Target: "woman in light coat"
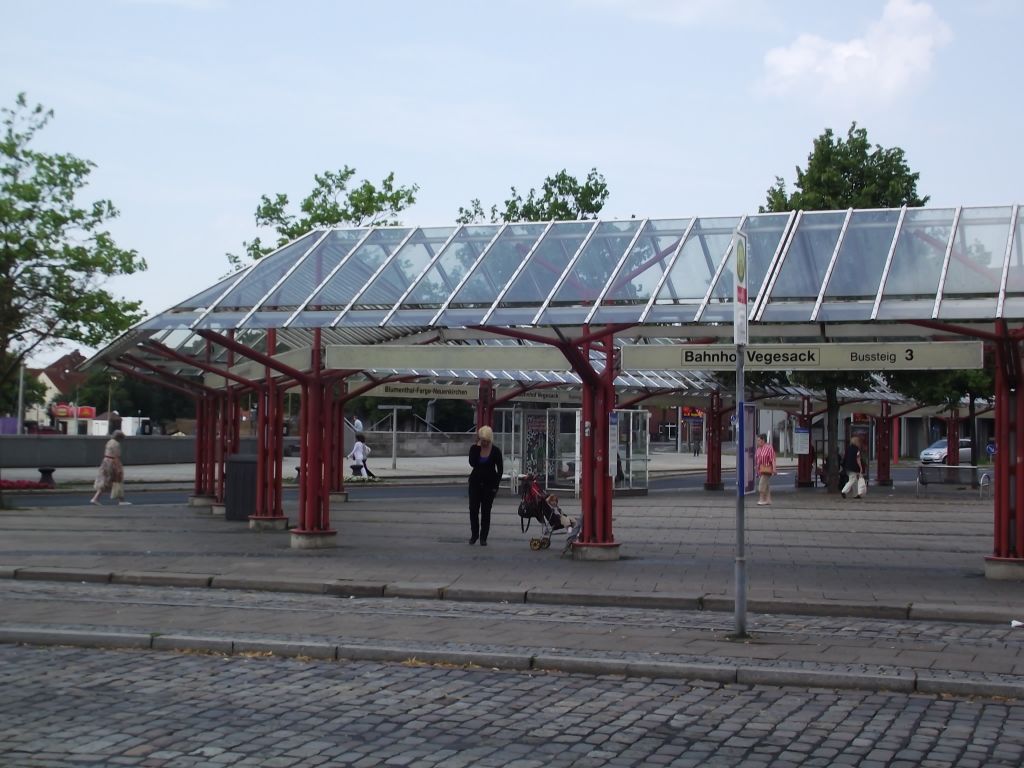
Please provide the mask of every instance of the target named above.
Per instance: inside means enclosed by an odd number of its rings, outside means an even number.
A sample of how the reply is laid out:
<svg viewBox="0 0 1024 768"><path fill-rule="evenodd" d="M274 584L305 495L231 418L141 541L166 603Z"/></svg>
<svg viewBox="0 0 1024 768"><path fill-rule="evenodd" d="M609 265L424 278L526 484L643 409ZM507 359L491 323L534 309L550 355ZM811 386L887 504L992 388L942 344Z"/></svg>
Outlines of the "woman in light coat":
<svg viewBox="0 0 1024 768"><path fill-rule="evenodd" d="M95 495L90 500L91 504L98 505L101 493L110 492L112 500L117 502L121 505L127 505L131 503L124 500L124 470L121 458L121 444L124 438L124 433L120 430L115 430L106 444L104 450L104 457L98 469L94 484Z"/></svg>

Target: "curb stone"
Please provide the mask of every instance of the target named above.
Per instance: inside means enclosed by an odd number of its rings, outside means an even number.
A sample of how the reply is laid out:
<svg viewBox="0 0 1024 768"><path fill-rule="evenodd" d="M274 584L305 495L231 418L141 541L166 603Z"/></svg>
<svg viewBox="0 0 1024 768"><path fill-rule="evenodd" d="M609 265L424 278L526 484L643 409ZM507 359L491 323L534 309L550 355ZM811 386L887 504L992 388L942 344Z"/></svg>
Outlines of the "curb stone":
<svg viewBox="0 0 1024 768"><path fill-rule="evenodd" d="M655 594L610 591L598 593L569 592L535 588L514 590L461 587L441 582L370 582L282 578L261 578L161 572L126 571L113 573L102 570L34 566L0 565L0 578L203 588L334 595L340 597L388 597L489 602L521 602L554 605L690 610L731 614L735 609L733 599L707 595L695 597L671 593ZM880 603L757 599L748 601L748 612L753 613L879 619L948 621L987 624L1006 625L1010 612L995 607L943 606L928 604L902 606ZM136 578L155 579L151 581L130 581Z"/></svg>
<svg viewBox="0 0 1024 768"><path fill-rule="evenodd" d="M560 656L548 654L533 656L490 652L450 651L408 647L383 647L290 641L270 638L237 640L180 633L170 635L72 630L26 627L0 627L0 643L38 645L58 645L116 649L183 650L238 654L266 652L276 656L305 657L321 660L350 660L405 663L416 662L475 666L520 671L558 672L602 676L647 677L712 682L723 684L790 686L806 688L835 688L943 695L1024 698L1024 684L958 678L904 668L886 674L804 669L770 669L741 665L632 661L615 658Z"/></svg>

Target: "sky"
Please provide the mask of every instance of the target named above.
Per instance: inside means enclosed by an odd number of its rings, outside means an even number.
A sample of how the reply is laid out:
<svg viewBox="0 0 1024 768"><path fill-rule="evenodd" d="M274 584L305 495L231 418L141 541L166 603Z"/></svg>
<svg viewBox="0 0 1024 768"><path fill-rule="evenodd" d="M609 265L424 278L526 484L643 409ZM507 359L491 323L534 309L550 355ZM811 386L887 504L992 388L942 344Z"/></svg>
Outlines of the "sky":
<svg viewBox="0 0 1024 768"><path fill-rule="evenodd" d="M97 165L79 202L109 198L121 213L109 226L120 247L135 249L149 264L144 273L116 278L107 287L117 295L141 300L148 315L158 313L213 284L231 270L225 255L258 235L273 242L274 233L257 229L253 215L262 195L288 194L293 206L312 190L314 174L349 166L375 184L392 171L398 184L419 186L416 204L401 215L405 225L448 225L471 199L500 204L514 185L523 193L562 169L582 180L593 167L605 176L610 194L601 218L735 215L755 212L778 175L791 185L817 137L828 127L843 136L855 120L874 144L902 148L932 206L1024 203L1019 131L1024 122L1019 53L1024 3L1017 0L773 0L289 0L33 0L0 0L0 105L12 107L19 92L56 113L36 144L39 149L72 153Z"/></svg>

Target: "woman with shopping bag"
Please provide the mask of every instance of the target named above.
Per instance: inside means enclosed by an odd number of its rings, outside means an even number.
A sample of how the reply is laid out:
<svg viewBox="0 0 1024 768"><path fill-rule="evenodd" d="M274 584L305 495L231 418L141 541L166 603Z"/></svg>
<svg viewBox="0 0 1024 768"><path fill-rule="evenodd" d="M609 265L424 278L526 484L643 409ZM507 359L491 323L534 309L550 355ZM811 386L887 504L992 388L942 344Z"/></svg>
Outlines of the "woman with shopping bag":
<svg viewBox="0 0 1024 768"><path fill-rule="evenodd" d="M842 489L841 493L843 498L847 498L847 494L856 491L856 498L860 498L866 494L866 485L862 449L859 436L852 436L844 457L843 466L849 476L849 480Z"/></svg>
<svg viewBox="0 0 1024 768"><path fill-rule="evenodd" d="M124 433L120 430L115 430L106 444L104 450L104 457L98 469L94 485L95 492L89 503L98 506L101 493L109 492L111 499L121 505L127 505L131 503L124 500L124 470L121 458L121 443L124 438Z"/></svg>

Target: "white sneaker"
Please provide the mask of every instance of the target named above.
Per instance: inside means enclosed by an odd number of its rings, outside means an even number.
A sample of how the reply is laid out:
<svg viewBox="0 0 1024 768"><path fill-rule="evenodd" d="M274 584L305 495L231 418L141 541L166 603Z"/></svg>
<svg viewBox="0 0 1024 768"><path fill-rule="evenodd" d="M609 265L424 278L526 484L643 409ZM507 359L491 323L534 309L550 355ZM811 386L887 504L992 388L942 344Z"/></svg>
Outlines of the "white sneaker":
<svg viewBox="0 0 1024 768"><path fill-rule="evenodd" d="M122 506L132 505L132 503L130 502L125 501L121 501L120 500L119 505Z"/></svg>

